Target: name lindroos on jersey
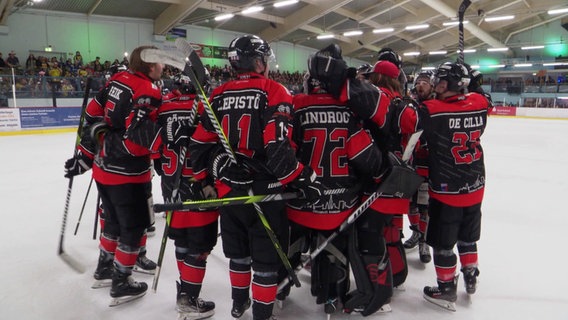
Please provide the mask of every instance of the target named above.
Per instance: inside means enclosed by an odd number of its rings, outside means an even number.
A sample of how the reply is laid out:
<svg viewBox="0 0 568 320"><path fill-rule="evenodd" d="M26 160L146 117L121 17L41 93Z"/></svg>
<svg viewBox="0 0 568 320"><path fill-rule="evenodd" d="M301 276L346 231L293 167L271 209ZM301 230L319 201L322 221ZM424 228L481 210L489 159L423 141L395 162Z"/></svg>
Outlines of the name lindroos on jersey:
<svg viewBox="0 0 568 320"><path fill-rule="evenodd" d="M336 124L342 123L344 124L349 122L352 116L351 112L343 111L321 111L319 112L311 112L303 114L300 117L302 125L307 124L315 124L338 123Z"/></svg>

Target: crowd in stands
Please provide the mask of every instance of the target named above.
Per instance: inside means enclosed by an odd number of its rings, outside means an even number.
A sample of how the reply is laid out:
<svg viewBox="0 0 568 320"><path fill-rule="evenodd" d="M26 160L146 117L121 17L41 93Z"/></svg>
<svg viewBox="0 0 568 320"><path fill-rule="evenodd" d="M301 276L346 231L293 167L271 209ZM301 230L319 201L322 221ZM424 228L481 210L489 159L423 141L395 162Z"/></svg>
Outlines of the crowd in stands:
<svg viewBox="0 0 568 320"><path fill-rule="evenodd" d="M10 51L8 58L4 60L0 52L0 96L11 96L11 77L7 77L14 68L16 77L16 92L18 97L44 97L54 93L57 97L82 97L87 76L94 78L92 92L97 92L106 80L104 76L110 74L110 68L114 65L128 65L128 58L101 61L98 56L92 61L84 61L80 51L76 51L74 57L64 60L55 56L50 57L44 56L36 56L31 52L25 62L20 62L14 51ZM281 83L295 93L302 91L303 73L297 72L292 73L285 71L272 71L268 76ZM229 65L224 65L223 67L206 65L210 73L212 87L234 78L236 74ZM163 75L165 86L173 85L173 78L178 71L171 67L165 66Z"/></svg>
<svg viewBox="0 0 568 320"><path fill-rule="evenodd" d="M114 65L128 65L128 59L101 60L98 56L92 61L85 61L80 51L76 51L74 57L65 59L61 57L36 56L30 52L26 60L21 62L14 51L10 51L5 59L0 51L0 107L7 106L7 97L12 96L12 84L11 71L15 71L16 82L15 87L17 96L22 98L37 97L82 97L87 76L94 78L92 92L97 92L105 82L110 69ZM545 73L535 75L531 74L521 77L512 78L500 77L495 80L486 77L485 83L491 85L492 92L508 92L512 94L519 94L523 92L563 92L568 91L568 83L565 76L554 77ZM303 91L303 80L304 72L291 72L278 70L269 72L269 77L283 84L294 94L298 93ZM210 73L211 79L211 84L213 88L224 82L235 78L236 74L229 64L224 66L206 65ZM163 76L165 88L173 88L173 78L179 71L166 65ZM412 81L410 74L408 81Z"/></svg>

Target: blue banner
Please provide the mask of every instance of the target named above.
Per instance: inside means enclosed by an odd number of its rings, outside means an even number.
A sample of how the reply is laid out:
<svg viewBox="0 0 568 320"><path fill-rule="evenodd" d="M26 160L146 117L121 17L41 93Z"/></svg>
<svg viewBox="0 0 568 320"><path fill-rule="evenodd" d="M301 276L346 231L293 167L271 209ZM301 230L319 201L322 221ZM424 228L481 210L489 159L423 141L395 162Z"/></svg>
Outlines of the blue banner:
<svg viewBox="0 0 568 320"><path fill-rule="evenodd" d="M29 107L25 108L20 108L20 115L21 127L22 129L29 128L52 127L59 127L78 126L80 118L81 107L65 107L61 108L47 107Z"/></svg>

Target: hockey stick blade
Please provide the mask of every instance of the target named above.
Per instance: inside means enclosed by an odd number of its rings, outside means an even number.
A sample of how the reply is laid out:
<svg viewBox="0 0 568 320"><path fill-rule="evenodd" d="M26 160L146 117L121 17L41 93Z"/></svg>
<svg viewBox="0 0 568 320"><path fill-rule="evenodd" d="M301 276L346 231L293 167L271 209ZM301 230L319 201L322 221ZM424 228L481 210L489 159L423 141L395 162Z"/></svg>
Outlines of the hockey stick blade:
<svg viewBox="0 0 568 320"><path fill-rule="evenodd" d="M411 135L407 144L407 149L406 147L402 156L402 161L407 162L410 158L414 151L415 147L418 142L419 139L423 132L423 130L419 130Z"/></svg>
<svg viewBox="0 0 568 320"><path fill-rule="evenodd" d="M167 51L159 49L143 49L140 54L143 61L149 63L163 63L172 66L181 70L185 70L185 68L189 66L183 53L175 51Z"/></svg>
<svg viewBox="0 0 568 320"><path fill-rule="evenodd" d="M188 59L191 66L199 83L203 84L207 77L207 71L204 66L200 58L196 52L193 46L183 38L176 38L175 43L176 47L182 52L183 52Z"/></svg>
<svg viewBox="0 0 568 320"><path fill-rule="evenodd" d="M65 252L59 252L59 257L68 265L74 270L81 274L83 274L86 270L85 266L79 262L71 256Z"/></svg>

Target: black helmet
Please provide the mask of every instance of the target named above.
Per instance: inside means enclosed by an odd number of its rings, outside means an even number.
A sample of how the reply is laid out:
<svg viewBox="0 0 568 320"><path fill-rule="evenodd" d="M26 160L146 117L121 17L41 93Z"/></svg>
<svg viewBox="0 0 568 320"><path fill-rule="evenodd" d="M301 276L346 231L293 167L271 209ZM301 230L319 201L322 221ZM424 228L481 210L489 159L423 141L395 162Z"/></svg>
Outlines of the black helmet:
<svg viewBox="0 0 568 320"><path fill-rule="evenodd" d="M180 73L174 76L174 84L182 94L196 94L196 90L192 83L191 82L189 77Z"/></svg>
<svg viewBox="0 0 568 320"><path fill-rule="evenodd" d="M478 70L472 69L472 68L469 64L465 63L464 63L469 73L470 79L470 83L468 87L468 92L474 92L483 93L482 85L483 83L483 76Z"/></svg>
<svg viewBox="0 0 568 320"><path fill-rule="evenodd" d="M390 48L383 48L378 52L378 56L377 60L386 60L394 64L400 69L401 69L402 65L402 60L400 56L393 50Z"/></svg>
<svg viewBox="0 0 568 320"><path fill-rule="evenodd" d="M447 87L449 91L460 92L465 92L470 82L470 77L467 68L462 64L449 62L445 62L438 67L435 74L435 81L436 85L440 80L446 80L448 83Z"/></svg>
<svg viewBox="0 0 568 320"><path fill-rule="evenodd" d="M345 79L347 69L347 65L341 55L341 49L339 45L335 44L330 44L330 45L312 54L308 58L308 70L311 77L320 81L321 86L329 93L334 94L338 94Z"/></svg>
<svg viewBox="0 0 568 320"><path fill-rule="evenodd" d="M244 35L231 41L228 51L228 56L231 66L236 70L243 70L254 71L254 60L260 57L266 66L266 64L270 58L274 58L273 53L268 43L256 35Z"/></svg>

